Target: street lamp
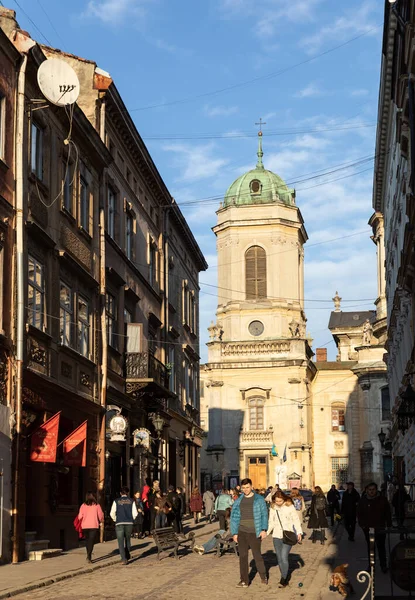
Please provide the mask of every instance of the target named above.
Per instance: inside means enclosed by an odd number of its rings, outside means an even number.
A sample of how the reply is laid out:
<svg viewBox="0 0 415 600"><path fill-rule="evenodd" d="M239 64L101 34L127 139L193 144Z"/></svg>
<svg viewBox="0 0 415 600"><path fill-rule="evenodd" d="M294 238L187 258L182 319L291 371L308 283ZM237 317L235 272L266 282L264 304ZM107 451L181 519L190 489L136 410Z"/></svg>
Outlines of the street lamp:
<svg viewBox="0 0 415 600"><path fill-rule="evenodd" d="M163 430L165 423L164 419L161 417L159 413L154 414L154 413L150 415L149 414L150 418L151 419L155 429L158 438L160 438L163 431Z"/></svg>
<svg viewBox="0 0 415 600"><path fill-rule="evenodd" d="M379 434L378 435L379 440L382 448L384 448L386 437L385 431L384 433L382 427L381 430Z"/></svg>

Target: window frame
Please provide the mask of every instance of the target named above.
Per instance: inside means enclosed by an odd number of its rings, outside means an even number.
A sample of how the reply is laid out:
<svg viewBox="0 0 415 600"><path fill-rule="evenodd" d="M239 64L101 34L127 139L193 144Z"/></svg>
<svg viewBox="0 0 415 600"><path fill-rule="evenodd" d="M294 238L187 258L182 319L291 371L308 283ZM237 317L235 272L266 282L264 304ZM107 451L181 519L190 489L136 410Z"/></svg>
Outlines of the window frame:
<svg viewBox="0 0 415 600"><path fill-rule="evenodd" d="M133 260L133 251L134 229L134 218L130 211L126 211L125 216L125 254L129 260Z"/></svg>
<svg viewBox="0 0 415 600"><path fill-rule="evenodd" d="M266 251L262 246L256 245L252 245L245 251L245 295L247 300L258 300L267 298L267 255Z"/></svg>
<svg viewBox="0 0 415 600"><path fill-rule="evenodd" d="M70 160L63 158L62 161L62 166L63 170L62 175L62 208L69 213L73 215L74 195L74 187L73 185L74 181L73 164Z"/></svg>
<svg viewBox="0 0 415 600"><path fill-rule="evenodd" d="M0 160L5 161L6 143L6 113L7 109L6 104L6 97L1 90L0 93Z"/></svg>
<svg viewBox="0 0 415 600"><path fill-rule="evenodd" d="M80 175L79 180L79 226L86 232L90 235L90 204L89 185L87 179L82 175Z"/></svg>
<svg viewBox="0 0 415 600"><path fill-rule="evenodd" d="M149 282L154 289L157 285L158 279L158 250L156 242L150 237L149 244Z"/></svg>
<svg viewBox="0 0 415 600"><path fill-rule="evenodd" d="M349 467L350 469L349 457L345 456L331 456L331 482L337 485L348 483L347 482L349 478L348 475ZM335 463L337 463L338 468L334 468ZM345 466L347 468L341 468Z"/></svg>
<svg viewBox="0 0 415 600"><path fill-rule="evenodd" d="M45 304L46 300L45 279L45 268L44 264L33 256L29 254L28 259L27 277L28 277L27 289L28 293L28 315L27 319L30 325L41 331L46 331L46 308ZM34 298L38 292L41 300L40 305L40 327L36 324L38 312L36 308L36 302L34 305L35 309L29 307L29 290L31 287L34 291ZM38 266L39 268L41 282L40 286L36 281L36 279L31 279L29 268L31 260L34 266L34 272L36 273Z"/></svg>
<svg viewBox="0 0 415 600"><path fill-rule="evenodd" d="M381 421L390 421L392 414L390 400L390 393L389 386L385 386L380 389L381 395ZM387 402L387 409L386 406L386 400Z"/></svg>
<svg viewBox="0 0 415 600"><path fill-rule="evenodd" d="M248 411L249 431L265 431L265 413L264 409L265 405L265 398L258 396L256 397L249 398L248 403Z"/></svg>
<svg viewBox="0 0 415 600"><path fill-rule="evenodd" d="M107 190L107 233L114 241L115 239L116 212L117 194L113 186L109 184ZM110 200L114 202L112 207Z"/></svg>
<svg viewBox="0 0 415 600"><path fill-rule="evenodd" d="M43 181L44 159L44 130L35 120L31 121L30 160L30 164L31 172L41 181Z"/></svg>
<svg viewBox="0 0 415 600"><path fill-rule="evenodd" d="M74 296L73 292L72 287L68 285L64 280L60 280L60 341L61 345L68 347L73 347L73 318L74 314L73 305ZM69 292L69 307L62 302L62 287L65 287ZM65 336L66 327L68 327L69 333L68 337Z"/></svg>
<svg viewBox="0 0 415 600"><path fill-rule="evenodd" d="M117 300L115 295L107 291L106 294L106 315L107 337L107 341L108 345L115 349L118 349L117 339L116 335L117 333L116 329L117 315Z"/></svg>
<svg viewBox="0 0 415 600"><path fill-rule="evenodd" d="M331 413L330 411L331 419L331 432L336 433L346 433L346 405L341 402L336 402L331 404ZM335 418L334 413L337 412L337 418ZM332 424L337 420L337 425ZM343 414L341 419L341 413ZM341 425L341 420L343 422ZM343 427L343 429L340 428Z"/></svg>

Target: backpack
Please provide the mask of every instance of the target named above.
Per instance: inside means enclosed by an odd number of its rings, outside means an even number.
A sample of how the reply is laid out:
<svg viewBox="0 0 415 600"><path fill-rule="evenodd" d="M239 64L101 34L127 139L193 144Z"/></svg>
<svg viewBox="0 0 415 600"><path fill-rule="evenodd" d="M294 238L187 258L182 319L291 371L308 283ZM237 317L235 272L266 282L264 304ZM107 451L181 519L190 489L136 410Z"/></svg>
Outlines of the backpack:
<svg viewBox="0 0 415 600"><path fill-rule="evenodd" d="M300 498L292 498L293 503L295 508L297 511L301 510L302 506L302 502Z"/></svg>
<svg viewBox="0 0 415 600"><path fill-rule="evenodd" d="M319 494L316 498L315 504L316 510L325 510L326 506L326 500L324 496L320 495Z"/></svg>

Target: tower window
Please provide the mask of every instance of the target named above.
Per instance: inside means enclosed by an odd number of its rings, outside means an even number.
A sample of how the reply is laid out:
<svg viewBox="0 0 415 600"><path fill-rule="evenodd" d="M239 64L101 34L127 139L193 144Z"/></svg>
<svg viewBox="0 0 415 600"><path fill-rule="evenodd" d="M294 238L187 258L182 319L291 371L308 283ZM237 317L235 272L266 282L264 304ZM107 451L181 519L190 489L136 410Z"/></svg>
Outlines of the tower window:
<svg viewBox="0 0 415 600"><path fill-rule="evenodd" d="M250 188L251 186L251 192L254 193L260 193L261 189L261 185L260 181L256 180L253 180L251 183Z"/></svg>
<svg viewBox="0 0 415 600"><path fill-rule="evenodd" d="M262 298L266 298L267 294L266 283L266 251L261 247L257 246L253 246L248 249L245 255L245 266L246 288L246 298L249 300L254 300Z"/></svg>

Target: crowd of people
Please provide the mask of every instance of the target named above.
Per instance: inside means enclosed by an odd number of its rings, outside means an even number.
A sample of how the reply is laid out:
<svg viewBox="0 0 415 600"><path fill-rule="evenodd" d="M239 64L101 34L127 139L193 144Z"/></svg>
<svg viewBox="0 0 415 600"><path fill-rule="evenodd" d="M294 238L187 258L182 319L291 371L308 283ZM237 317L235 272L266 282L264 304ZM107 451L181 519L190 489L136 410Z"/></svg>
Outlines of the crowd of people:
<svg viewBox="0 0 415 600"><path fill-rule="evenodd" d="M193 517L194 524L198 524L203 511L208 524L217 519L219 523L219 531L203 545L194 545L194 552L202 555L216 548L218 539L238 545L240 569L239 587L247 587L249 583L248 553L251 549L262 584L269 583L261 550L261 541L267 536L271 536L281 575L279 587L287 587L290 578L288 557L292 546L302 543L306 535L301 524L306 520L308 529L312 530L310 537L311 542L324 544L326 540L326 529L334 525L337 520L342 520L350 542L355 540L356 522L361 527L367 542L369 558L369 530L374 527L376 549L382 571L387 572L386 545L386 534L383 530L392 525L392 505L398 526L403 526L406 504L410 498L404 486L395 484L381 487L380 492L376 483L369 483L360 496L352 481L347 483L347 488L338 490L333 483L326 496L320 486L314 486L310 505L307 509L301 490L294 488L285 492L276 485L265 490L254 490L251 479L246 478L232 490L223 489L217 496L212 490L206 490L202 495L197 487L193 489L187 505L182 489L170 485L166 493L161 492L159 481L149 482L131 498L127 487L122 488L120 496L112 504L110 516L114 523L122 563L127 564L130 557L132 537L152 536L152 530L170 526L178 535L183 534L182 519L187 510ZM91 562L94 544L104 515L93 494L88 492L85 502L81 505L75 526L81 530L86 541L87 562Z"/></svg>

